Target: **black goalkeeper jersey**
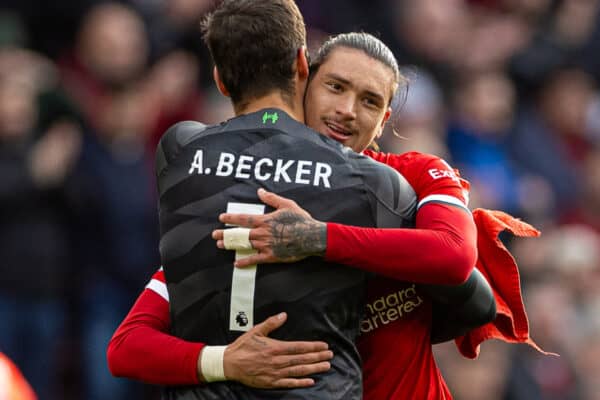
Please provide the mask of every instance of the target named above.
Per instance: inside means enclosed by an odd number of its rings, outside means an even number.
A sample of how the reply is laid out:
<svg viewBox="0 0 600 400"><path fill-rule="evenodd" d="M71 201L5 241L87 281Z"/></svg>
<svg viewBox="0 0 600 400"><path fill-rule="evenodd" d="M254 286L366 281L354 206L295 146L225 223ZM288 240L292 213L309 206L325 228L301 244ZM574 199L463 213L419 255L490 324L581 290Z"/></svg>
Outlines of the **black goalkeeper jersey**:
<svg viewBox="0 0 600 400"><path fill-rule="evenodd" d="M287 311L289 320L271 336L283 340L319 340L327 342L334 354L331 371L315 376L316 385L308 388L288 390L262 390L249 388L235 382L220 382L191 387L174 387L165 389L165 399L359 399L362 395L361 363L354 344L364 307L365 273L361 270L325 262L322 258L312 257L297 263L260 265L255 269L233 269L235 252L218 249L211 236L212 230L225 227L218 220L218 214L228 211L263 213L273 211L260 204L256 191L261 187L294 200L318 220L370 227L405 227L412 223L416 205L415 193L405 179L394 170L345 148L338 143L315 132L278 109L268 109L237 117L215 126L206 126L196 122L182 122L169 129L162 138L157 151L157 170L160 199L161 256L170 297L172 333L185 340L206 342L209 346L229 344L255 324L278 312Z"/></svg>

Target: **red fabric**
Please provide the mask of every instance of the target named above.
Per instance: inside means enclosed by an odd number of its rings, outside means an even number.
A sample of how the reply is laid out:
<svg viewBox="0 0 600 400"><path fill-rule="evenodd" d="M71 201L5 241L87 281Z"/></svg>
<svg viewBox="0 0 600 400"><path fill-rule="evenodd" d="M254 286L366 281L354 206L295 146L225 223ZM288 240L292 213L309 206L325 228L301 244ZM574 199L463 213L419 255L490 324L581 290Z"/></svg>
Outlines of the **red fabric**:
<svg viewBox="0 0 600 400"><path fill-rule="evenodd" d="M468 197L469 183L461 178L459 172L442 159L436 156L417 152L409 152L401 154L384 153L369 151L362 153L368 156L395 169L406 178L415 191L418 201L425 199L428 195L439 194L451 196L462 202L466 206L468 202Z"/></svg>
<svg viewBox="0 0 600 400"><path fill-rule="evenodd" d="M198 384L197 367L197 361L204 344L189 342L170 335L170 325L169 302L151 289L145 289L139 297L127 316L116 331L109 344L107 353L109 369L113 375L131 378L153 384L164 385L183 385ZM160 271L154 274L154 280L160 275L164 285L164 274Z"/></svg>
<svg viewBox="0 0 600 400"><path fill-rule="evenodd" d="M447 400L452 398L434 359L430 338L431 322L431 302L428 297L419 291L419 287L414 284L378 277L369 282L365 318L361 323L361 335L356 343L363 361L363 400L393 399L404 400Z"/></svg>
<svg viewBox="0 0 600 400"><path fill-rule="evenodd" d="M457 285L465 281L471 272L477 255L475 245L476 232L471 215L455 207L438 204L431 204L419 211L417 218L417 226L428 226L421 229L386 229L355 227L331 223L327 223L327 260L348 265L358 266L362 269L398 280L420 283Z"/></svg>
<svg viewBox="0 0 600 400"><path fill-rule="evenodd" d="M415 284L382 277L371 279L368 287L366 313L361 325L361 334L357 343L363 362L364 392L362 397L366 400L392 399L405 400L451 400L452 396L435 362L430 339L431 325L431 301ZM410 282L453 283L464 281L473 267L476 257L476 235L474 222L470 214L456 206L438 202L427 202L418 209L415 229L381 230L333 226L333 235L328 238L328 255L343 258L350 265L357 265L388 274ZM468 183L462 181L454 170L439 158L418 153L408 153L400 155L366 152L370 156L398 170L412 186L420 203L432 195L445 195L465 202L468 195ZM334 248L329 249L329 239Z"/></svg>
<svg viewBox="0 0 600 400"><path fill-rule="evenodd" d="M456 345L463 356L470 358L476 358L479 353L481 343L488 339L498 339L511 343L526 343L545 354L549 354L540 349L530 337L527 317L521 294L520 280L518 268L514 259L498 237L500 232L507 230L517 236L526 237L538 237L541 233L528 224L500 211L493 211L481 209L475 209L473 215L478 231L477 243L479 254L477 262L477 267L486 278L493 289L497 307L497 317L494 321L471 331L466 335L456 339Z"/></svg>

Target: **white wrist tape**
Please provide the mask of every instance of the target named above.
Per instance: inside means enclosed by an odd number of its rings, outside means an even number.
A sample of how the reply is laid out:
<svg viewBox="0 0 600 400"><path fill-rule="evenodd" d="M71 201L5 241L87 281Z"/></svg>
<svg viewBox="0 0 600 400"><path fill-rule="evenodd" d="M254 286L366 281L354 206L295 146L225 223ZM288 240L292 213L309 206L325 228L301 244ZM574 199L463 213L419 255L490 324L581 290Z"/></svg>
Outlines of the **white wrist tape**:
<svg viewBox="0 0 600 400"><path fill-rule="evenodd" d="M253 249L251 242L249 240L250 229L246 228L241 228L231 228L223 230L223 238L225 249L230 250L249 250Z"/></svg>
<svg viewBox="0 0 600 400"><path fill-rule="evenodd" d="M227 346L206 346L202 349L201 360L201 372L206 382L211 383L209 382L223 381L227 380L224 371L224 353Z"/></svg>

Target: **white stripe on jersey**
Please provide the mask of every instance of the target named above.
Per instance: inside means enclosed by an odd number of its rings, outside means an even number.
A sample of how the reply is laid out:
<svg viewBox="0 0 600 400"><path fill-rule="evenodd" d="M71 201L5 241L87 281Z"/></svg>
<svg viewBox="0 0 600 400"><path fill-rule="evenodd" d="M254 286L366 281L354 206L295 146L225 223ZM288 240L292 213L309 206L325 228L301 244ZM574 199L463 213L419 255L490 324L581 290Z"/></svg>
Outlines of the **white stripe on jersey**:
<svg viewBox="0 0 600 400"><path fill-rule="evenodd" d="M451 167L449 163L445 160L441 158L439 159L448 169L449 170L453 172L455 171L454 168Z"/></svg>
<svg viewBox="0 0 600 400"><path fill-rule="evenodd" d="M425 204L431 202L437 202L453 204L462 208L469 212L470 211L462 200L456 197L448 195L440 194L433 194L428 196L427 196L420 201L417 206L417 209L421 208Z"/></svg>
<svg viewBox="0 0 600 400"><path fill-rule="evenodd" d="M469 195L469 191L465 189L463 189L462 192L463 195L465 200L465 203L468 207L470 199Z"/></svg>
<svg viewBox="0 0 600 400"><path fill-rule="evenodd" d="M233 268L230 301L230 325L229 329L232 331L249 331L254 325L254 320L255 286L257 266L252 265L245 268ZM229 213L242 213L256 215L264 214L265 208L265 204L243 203L228 202L226 212ZM235 253L235 260L257 253L255 249L249 250L237 250ZM245 320L239 318L244 318Z"/></svg>
<svg viewBox="0 0 600 400"><path fill-rule="evenodd" d="M149 283L146 286L146 288L154 291L155 292L168 302L169 302L169 297L166 284L156 279L151 279Z"/></svg>
<svg viewBox="0 0 600 400"><path fill-rule="evenodd" d="M469 191L465 189L463 189L462 192L464 199L464 206L465 204L468 208L469 200ZM440 158L441 162L446 165L449 170L455 172L455 169L445 160ZM458 173L457 176L458 178Z"/></svg>

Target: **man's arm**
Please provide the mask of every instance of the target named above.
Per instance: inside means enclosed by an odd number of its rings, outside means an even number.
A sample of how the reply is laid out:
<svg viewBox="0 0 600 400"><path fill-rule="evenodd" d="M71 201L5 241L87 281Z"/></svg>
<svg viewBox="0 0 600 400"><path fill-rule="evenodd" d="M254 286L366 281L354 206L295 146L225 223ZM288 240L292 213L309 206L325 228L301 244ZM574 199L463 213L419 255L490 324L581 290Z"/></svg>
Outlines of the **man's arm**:
<svg viewBox="0 0 600 400"><path fill-rule="evenodd" d="M464 335L474 329L493 321L496 317L496 304L492 288L478 269L474 268L467 281L460 285L453 286L435 285L423 285L419 286L433 299L433 309L431 333L431 340L432 344L445 342Z"/></svg>
<svg viewBox="0 0 600 400"><path fill-rule="evenodd" d="M130 378L157 385L189 385L198 384L204 381L202 370L202 351L208 347L203 344L186 341L171 335L168 297L165 284L158 279L151 280L154 289L147 288L143 291L109 343L107 354L109 369L114 376ZM334 356L325 342L288 342L271 339L266 335L284 324L287 316L283 313L272 317L257 325L226 347L223 360L224 375L229 380L234 380L246 385L261 388L289 388L311 386L315 382L307 376L327 371L330 367L329 361ZM163 273L158 271L154 277Z"/></svg>
<svg viewBox="0 0 600 400"><path fill-rule="evenodd" d="M275 208L274 212L259 216L239 214L224 214L220 216L221 222L250 228L249 239L254 249L258 250L258 254L235 261L236 268L255 264L296 261L309 256L323 256L329 261L341 263L400 280L419 283L457 285L467 280L476 261L476 229L470 213L452 205L429 203L420 208L416 220L416 229L395 228L364 228L317 221L293 201L260 189L258 195L263 202ZM223 240L223 230L214 230L213 235L219 248L225 248Z"/></svg>
<svg viewBox="0 0 600 400"><path fill-rule="evenodd" d="M473 220L469 213L455 206L433 203L422 206L417 214L416 229L384 229L362 228L333 224L326 224L316 220L292 201L261 190L260 199L277 210L258 219L241 215L222 215L222 222L255 227L250 232L251 245L260 252L251 258L238 260L235 264L242 267L247 263L281 262L294 261L309 256L329 256L331 260L350 265L358 265L362 268L401 280L429 283L421 285L433 300L432 343L441 343L463 335L469 331L494 320L496 311L496 306L492 290L483 276L474 268L473 251ZM219 247L223 247L222 231L218 230L213 233ZM467 278L463 278L462 274L470 272Z"/></svg>
<svg viewBox="0 0 600 400"><path fill-rule="evenodd" d="M174 385L195 384L199 383L199 375L197 371L197 361L204 344L184 341L169 334L170 323L169 312L169 303L152 290L146 288L140 295L126 317L119 326L108 345L107 356L109 369L114 376L131 378L153 384L168 385Z"/></svg>

